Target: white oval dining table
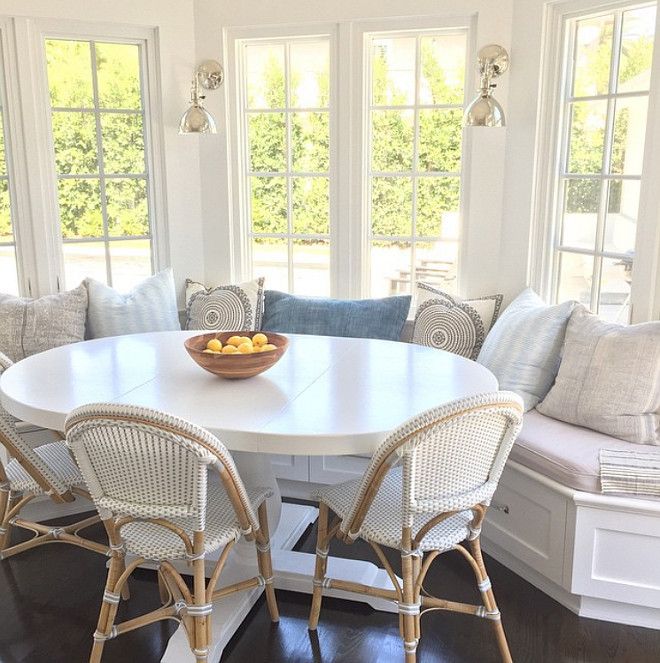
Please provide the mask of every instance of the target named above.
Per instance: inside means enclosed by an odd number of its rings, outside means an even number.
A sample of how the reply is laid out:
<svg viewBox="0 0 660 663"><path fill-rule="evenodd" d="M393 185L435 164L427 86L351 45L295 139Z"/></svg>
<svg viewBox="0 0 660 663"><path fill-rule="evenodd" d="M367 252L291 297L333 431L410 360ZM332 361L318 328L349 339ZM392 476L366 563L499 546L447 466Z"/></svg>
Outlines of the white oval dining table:
<svg viewBox="0 0 660 663"><path fill-rule="evenodd" d="M314 556L290 550L317 516L315 507L282 503L270 462L270 454L305 455L371 454L392 429L423 410L467 396L497 390L497 380L485 367L454 354L417 345L382 340L290 335L290 347L281 360L267 372L246 380L226 380L207 373L192 361L183 347L184 340L198 331L148 333L105 338L66 345L27 358L10 367L0 378L0 398L7 412L31 424L61 431L68 412L81 405L96 402L122 403L154 408L186 419L211 431L232 451L245 483L271 486L274 495L269 502L269 517L273 538L273 560L276 588L311 593ZM214 609L214 637L208 661L219 661L223 648L258 597L260 589L223 599ZM330 558L329 575L389 587L387 574L368 562ZM223 581L229 584L252 572L252 548L242 546L224 572ZM194 661L181 628L170 641L162 661ZM385 601L359 597L377 609L392 610L396 607ZM327 594L357 600L354 596L331 590Z"/></svg>

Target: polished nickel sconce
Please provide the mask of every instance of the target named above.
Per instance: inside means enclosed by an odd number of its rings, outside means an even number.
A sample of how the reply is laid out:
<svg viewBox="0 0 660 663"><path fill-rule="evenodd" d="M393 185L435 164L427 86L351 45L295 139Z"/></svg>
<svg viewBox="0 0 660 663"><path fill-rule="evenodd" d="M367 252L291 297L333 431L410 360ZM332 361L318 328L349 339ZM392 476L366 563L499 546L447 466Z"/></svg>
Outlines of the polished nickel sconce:
<svg viewBox="0 0 660 663"><path fill-rule="evenodd" d="M200 94L200 86L205 90L215 90L221 85L224 79L224 72L220 63L214 60L206 60L197 68L192 79L191 92L191 105L181 117L179 128L179 134L198 133L207 133L214 134L218 132L214 118L203 106L204 95Z"/></svg>
<svg viewBox="0 0 660 663"><path fill-rule="evenodd" d="M502 127L506 125L504 112L500 104L492 97L492 92L496 85L490 81L507 71L510 63L508 52L501 46L494 44L489 44L480 49L478 56L478 69L480 76L480 89L478 94L466 109L464 117L464 126Z"/></svg>

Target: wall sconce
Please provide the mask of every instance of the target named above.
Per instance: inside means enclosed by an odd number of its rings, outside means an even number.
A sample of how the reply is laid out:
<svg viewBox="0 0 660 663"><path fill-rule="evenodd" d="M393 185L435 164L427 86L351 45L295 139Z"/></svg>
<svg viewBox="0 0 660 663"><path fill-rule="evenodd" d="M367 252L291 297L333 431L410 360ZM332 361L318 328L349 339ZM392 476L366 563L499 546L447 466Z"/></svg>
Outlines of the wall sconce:
<svg viewBox="0 0 660 663"><path fill-rule="evenodd" d="M501 46L494 44L489 44L480 49L478 53L478 70L480 74L480 91L466 109L464 117L464 126L502 127L506 125L504 112L501 106L492 96L492 90L497 86L490 81L508 70L510 62L508 52Z"/></svg>
<svg viewBox="0 0 660 663"><path fill-rule="evenodd" d="M191 87L191 106L182 115L179 126L179 134L198 133L208 133L213 134L217 133L216 123L213 117L203 106L202 102L206 95L200 95L200 87L206 90L215 90L221 85L224 79L224 72L220 63L214 60L206 60L199 65L194 74Z"/></svg>

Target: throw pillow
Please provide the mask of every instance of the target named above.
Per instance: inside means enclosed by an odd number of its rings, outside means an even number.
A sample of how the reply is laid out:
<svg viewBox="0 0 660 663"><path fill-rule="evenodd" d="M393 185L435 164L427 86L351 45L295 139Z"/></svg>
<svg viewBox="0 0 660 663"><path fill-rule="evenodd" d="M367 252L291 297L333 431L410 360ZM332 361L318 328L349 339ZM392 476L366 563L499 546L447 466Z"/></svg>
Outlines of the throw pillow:
<svg viewBox="0 0 660 663"><path fill-rule="evenodd" d="M342 300L325 298L300 297L276 291L266 291L263 328L265 331L347 337L399 340L410 306L411 299L410 295L389 297L381 299L351 300Z"/></svg>
<svg viewBox="0 0 660 663"><path fill-rule="evenodd" d="M567 327L563 356L555 384L537 409L543 414L570 423L589 428L631 442L642 444L660 444L660 321L626 326L604 322L580 306L573 313Z"/></svg>
<svg viewBox="0 0 660 663"><path fill-rule="evenodd" d="M85 320L88 300L87 289L82 285L70 291L58 294L44 296L37 299L22 298L0 293L0 350L14 362L39 352L63 345L84 340L85 334Z"/></svg>
<svg viewBox="0 0 660 663"><path fill-rule="evenodd" d="M424 283L417 283L417 306L412 335L413 343L445 350L473 360L477 358L486 336L498 317L503 295L494 295L468 300L461 300Z"/></svg>
<svg viewBox="0 0 660 663"><path fill-rule="evenodd" d="M87 338L91 339L118 335L149 332L180 330L173 273L171 269L167 269L138 283L129 293L123 294L101 282L88 277L85 281L89 295L89 304L87 318Z"/></svg>
<svg viewBox="0 0 660 663"><path fill-rule="evenodd" d="M561 350L568 320L577 302L569 301L553 306L546 305L531 288L527 288L502 313L483 343L477 361L493 372L498 379L500 389L514 391L523 398L525 411L532 409L549 391L559 368Z"/></svg>
<svg viewBox="0 0 660 663"><path fill-rule="evenodd" d="M264 277L238 285L228 285L209 288L200 283L189 280L186 281L187 318L186 329L214 330L221 331L260 330L262 325L264 294Z"/></svg>

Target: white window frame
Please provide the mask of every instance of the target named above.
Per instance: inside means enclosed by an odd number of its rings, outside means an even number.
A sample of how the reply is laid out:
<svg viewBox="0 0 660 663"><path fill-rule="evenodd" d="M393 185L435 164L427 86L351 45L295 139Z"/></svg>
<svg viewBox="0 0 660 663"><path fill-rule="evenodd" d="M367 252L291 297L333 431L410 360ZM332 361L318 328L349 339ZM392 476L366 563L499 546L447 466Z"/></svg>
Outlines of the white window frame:
<svg viewBox="0 0 660 663"><path fill-rule="evenodd" d="M5 63L9 62L9 84L13 85L11 116L22 117L22 124L11 122L15 134L13 144L21 146L20 154L14 149L14 161L19 163L15 186L25 192L26 206L19 204L21 243L30 247L21 249L22 282L24 293L37 296L61 291L64 283L64 274L53 141L44 43L47 38L73 39L136 44L140 46L142 97L144 119L145 153L153 270L157 271L170 264L165 180L164 143L158 53L158 38L156 29L138 26L43 19L10 18L3 20L10 37L6 42ZM69 288L77 284L67 284Z"/></svg>
<svg viewBox="0 0 660 663"><path fill-rule="evenodd" d="M571 22L581 17L644 4L638 0L613 1L581 0L548 5L545 10L541 69L541 85L537 125L534 189L533 193L531 259L529 263L528 282L548 301L552 301L556 287L559 238L559 182L566 143L567 122L565 116L567 77L570 73L569 60L571 49L570 39L566 38ZM631 294L631 323L660 318L660 196L656 184L660 179L660 121L653 121L660 113L660 11L658 11L650 89L645 145ZM563 45L558 58L557 44Z"/></svg>
<svg viewBox="0 0 660 663"><path fill-rule="evenodd" d="M365 53L368 35L372 33L405 32L438 32L465 29L467 33L467 55L465 85L465 99L476 89L476 73L471 65L475 44L475 16L424 17L381 19L332 23L313 23L274 26L225 28L223 34L227 76L226 93L228 124L227 139L230 169L230 202L232 258L232 279L239 281L249 279L251 267L248 243L249 220L246 212L249 208L244 174L247 155L237 138L243 135L239 94L240 60L237 50L242 40L322 35L330 35L330 238L331 296L346 298L370 297L370 232L368 226L369 183L368 178L369 92ZM470 179L471 136L469 131L463 131L460 196L461 200L457 286L461 287L467 264L466 224L469 200L465 189Z"/></svg>

